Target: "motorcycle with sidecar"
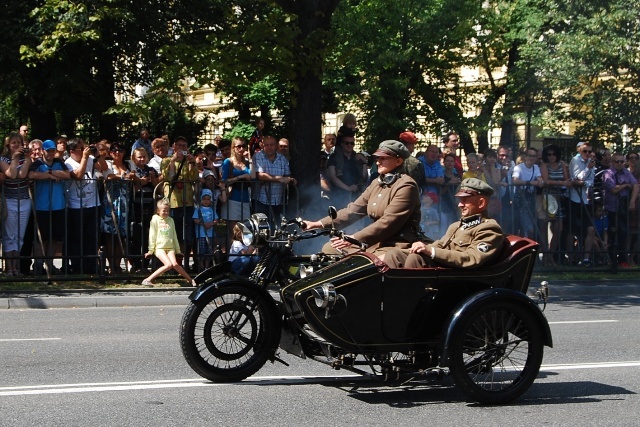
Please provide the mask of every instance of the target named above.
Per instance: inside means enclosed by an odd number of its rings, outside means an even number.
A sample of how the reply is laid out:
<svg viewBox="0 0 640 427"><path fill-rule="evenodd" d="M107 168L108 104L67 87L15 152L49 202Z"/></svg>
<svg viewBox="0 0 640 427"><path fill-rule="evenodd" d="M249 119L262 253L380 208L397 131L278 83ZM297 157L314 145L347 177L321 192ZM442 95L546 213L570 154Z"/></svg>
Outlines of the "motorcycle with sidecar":
<svg viewBox="0 0 640 427"><path fill-rule="evenodd" d="M502 404L512 401L527 391L537 376L543 358L544 346L552 347L552 337L548 323L537 302L526 294L539 245L531 239L506 235L502 252L496 262L475 269L435 268L413 269L391 268L366 250L344 256L334 256L321 253L299 256L294 253L294 242L334 233L356 244L360 243L334 230L304 230L300 219L285 221L273 233L265 214L255 214L241 223L244 243L259 247L260 259L248 277L233 274L228 261L205 270L195 278L198 288L192 293L181 322L180 343L185 360L200 376L215 382L240 381L254 374L268 361L280 361L279 350L341 369L387 381L421 380L450 374L467 399L486 404ZM546 302L546 285L536 292Z"/></svg>

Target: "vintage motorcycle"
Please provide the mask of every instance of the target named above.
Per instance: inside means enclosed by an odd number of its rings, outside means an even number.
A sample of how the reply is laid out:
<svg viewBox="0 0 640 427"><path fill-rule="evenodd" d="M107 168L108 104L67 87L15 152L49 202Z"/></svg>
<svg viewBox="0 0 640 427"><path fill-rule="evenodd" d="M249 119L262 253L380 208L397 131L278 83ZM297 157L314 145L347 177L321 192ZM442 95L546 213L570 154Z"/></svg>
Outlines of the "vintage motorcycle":
<svg viewBox="0 0 640 427"><path fill-rule="evenodd" d="M215 382L240 381L254 374L268 361L280 361L278 349L299 357L316 360L332 367L389 381L425 380L450 374L468 399L487 404L502 404L512 401L527 391L539 372L545 345L552 348L552 337L548 323L538 304L526 294L539 244L527 238L507 235L499 261L477 269L430 268L422 269L393 269L365 250L346 256L319 254L296 256L293 249L295 242L333 233L357 245L358 241L333 230L304 230L300 219L285 221L273 234L265 215L255 214L241 224L244 242L260 248L260 259L249 278L232 274L229 261L214 266L194 278L199 286L192 294L181 322L180 343L185 360L200 376ZM542 286L537 293L546 303L547 286Z"/></svg>

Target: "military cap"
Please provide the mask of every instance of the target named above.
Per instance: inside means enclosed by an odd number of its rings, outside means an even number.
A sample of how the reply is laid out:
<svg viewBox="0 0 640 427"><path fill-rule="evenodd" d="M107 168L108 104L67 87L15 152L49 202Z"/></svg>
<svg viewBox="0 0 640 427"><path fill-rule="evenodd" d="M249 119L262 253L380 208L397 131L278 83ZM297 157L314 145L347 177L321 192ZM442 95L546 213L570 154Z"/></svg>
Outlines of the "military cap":
<svg viewBox="0 0 640 427"><path fill-rule="evenodd" d="M403 159L407 159L410 155L410 153L404 144L398 141L394 140L386 140L381 142L377 150L373 154L374 156L383 157L399 157Z"/></svg>
<svg viewBox="0 0 640 427"><path fill-rule="evenodd" d="M459 191L454 195L457 197L462 197L478 195L489 196L493 195L494 191L492 187L485 182L479 179L475 178L467 178L462 181L460 187Z"/></svg>

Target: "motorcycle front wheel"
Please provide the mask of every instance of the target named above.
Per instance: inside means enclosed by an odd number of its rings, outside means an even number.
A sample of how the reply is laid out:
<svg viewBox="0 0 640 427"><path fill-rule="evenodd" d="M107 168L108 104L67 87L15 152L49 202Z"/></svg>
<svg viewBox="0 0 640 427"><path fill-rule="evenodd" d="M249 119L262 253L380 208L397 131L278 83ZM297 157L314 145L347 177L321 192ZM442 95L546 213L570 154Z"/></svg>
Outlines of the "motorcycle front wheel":
<svg viewBox="0 0 640 427"><path fill-rule="evenodd" d="M456 330L452 348L453 354L450 369L456 383L468 397L476 401L485 404L503 404L512 401L527 391L537 376L542 362L544 349L543 339L537 320L531 311L510 301L501 301L481 306L476 310L466 314L461 327Z"/></svg>
<svg viewBox="0 0 640 427"><path fill-rule="evenodd" d="M183 354L187 362L196 373L205 378L217 382L228 382L239 381L256 373L275 352L279 343L280 329L279 318L274 304L268 297L249 287L240 285L214 289L205 298L189 304L183 316L180 331L180 341Z"/></svg>

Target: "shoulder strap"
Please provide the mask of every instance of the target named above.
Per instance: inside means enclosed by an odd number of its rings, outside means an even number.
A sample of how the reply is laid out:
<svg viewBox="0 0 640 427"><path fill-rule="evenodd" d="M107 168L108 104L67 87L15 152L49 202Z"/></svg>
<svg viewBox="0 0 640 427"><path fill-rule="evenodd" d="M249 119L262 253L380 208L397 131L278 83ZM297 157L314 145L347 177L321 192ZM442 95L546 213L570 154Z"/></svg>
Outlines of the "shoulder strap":
<svg viewBox="0 0 640 427"><path fill-rule="evenodd" d="M172 179L170 184L170 188L169 193L167 197L170 201L172 193L180 175L184 165L186 163L186 159L183 158L183 160L180 164L176 173Z"/></svg>

